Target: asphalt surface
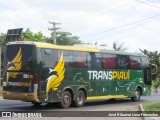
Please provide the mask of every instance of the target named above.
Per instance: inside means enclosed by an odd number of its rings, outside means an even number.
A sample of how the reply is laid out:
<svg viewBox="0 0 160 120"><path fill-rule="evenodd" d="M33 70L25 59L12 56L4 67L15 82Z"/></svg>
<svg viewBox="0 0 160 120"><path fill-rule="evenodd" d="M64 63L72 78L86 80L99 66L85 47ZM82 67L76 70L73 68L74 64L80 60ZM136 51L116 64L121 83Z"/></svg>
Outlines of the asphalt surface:
<svg viewBox="0 0 160 120"><path fill-rule="evenodd" d="M103 117L99 117L100 115L95 116L97 115L99 110L100 111L105 111L107 115L111 111L118 111L124 113L122 112L135 111L140 111L139 106L139 104L150 101L155 101L160 100L160 93L156 94L154 92L151 96L147 96L141 97L141 100L137 102L133 102L129 99L117 99L113 101L106 100L100 101L87 101L83 107L75 108L77 107L71 107L68 109L62 109L59 104L56 103L52 104L42 104L42 106L38 107L33 106L31 103L21 102L23 101L9 100L2 100L4 99L0 98L0 111L32 111L36 112L41 111L39 112L51 113L48 115L54 116L54 114L57 114L57 110L59 115L60 116L55 116L54 120L55 119L66 120L74 119L70 117L76 115L78 112L78 116L82 116L81 115L84 117L76 117L76 119L82 120L86 120L91 119L89 120L95 119L93 120L98 119L106 120L142 120L142 117ZM39 120L44 119L48 120L53 119L52 117L48 117L44 118L44 117L42 118L31 118L34 120L34 119ZM19 120L21 118L4 118L8 120L13 119ZM92 111L96 111L98 112L90 112ZM85 116L89 116L89 118L87 117ZM100 112L101 115L102 112ZM79 113L80 111L80 115Z"/></svg>
<svg viewBox="0 0 160 120"><path fill-rule="evenodd" d="M126 106L133 106L138 105L145 102L151 101L155 101L160 100L160 92L157 94L154 93L150 96L142 96L140 100L137 102L132 102L129 98L123 99L117 99L113 101L108 100L94 101L87 101L83 107L75 108L77 107L72 107L68 109L62 109L59 104L55 103L56 104L42 104L42 106L37 108L38 107L34 107L30 102L24 102L16 100L4 100L1 96L0 99L0 110L24 110L25 107L25 110L39 110L56 111L65 111L63 110L69 111L67 110L74 111L96 111L94 110L103 111L113 111L130 110L126 108L128 107ZM116 109L120 107L121 108L120 110L118 109ZM122 109L123 108L124 106L124 109Z"/></svg>

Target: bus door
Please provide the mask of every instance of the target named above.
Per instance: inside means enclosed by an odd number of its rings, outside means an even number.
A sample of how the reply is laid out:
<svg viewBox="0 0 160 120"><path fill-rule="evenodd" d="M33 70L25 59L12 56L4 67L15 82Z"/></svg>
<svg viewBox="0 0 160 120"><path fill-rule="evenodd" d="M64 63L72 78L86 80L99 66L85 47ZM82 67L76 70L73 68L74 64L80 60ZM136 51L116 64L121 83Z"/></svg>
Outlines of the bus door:
<svg viewBox="0 0 160 120"><path fill-rule="evenodd" d="M144 83L147 85L151 85L152 84L151 75L151 67L145 67L144 70Z"/></svg>
<svg viewBox="0 0 160 120"><path fill-rule="evenodd" d="M157 65L153 64L151 64L152 77L152 80L155 81L157 76Z"/></svg>
<svg viewBox="0 0 160 120"><path fill-rule="evenodd" d="M34 84L35 84L34 78L34 74L35 66L34 67L35 59L34 55L35 53L35 47L34 45L26 44L8 44L6 48L6 52L4 61L5 67L5 71L3 83L3 89L4 91L15 92L15 93L18 97L20 93L31 93L35 92Z"/></svg>
<svg viewBox="0 0 160 120"><path fill-rule="evenodd" d="M57 71L55 70L55 66L56 66L58 62L60 57L60 53L63 53L59 51L61 50L57 50L45 48L41 48L39 52L40 52L40 55L36 57L39 58L36 60L40 59L39 76L40 81L39 84L39 90L40 100L41 102L45 102L47 100L51 102L53 101L57 101L54 99L57 98L56 92L55 92L53 88L54 88L54 86L48 90L47 87L49 83L49 81L55 77L59 77ZM52 84L54 84L53 82Z"/></svg>
<svg viewBox="0 0 160 120"><path fill-rule="evenodd" d="M144 77L144 83L147 85L151 85L152 80L151 79L151 67L149 63L149 59L146 57L142 57L141 60L142 60L142 64Z"/></svg>
<svg viewBox="0 0 160 120"><path fill-rule="evenodd" d="M147 57L141 57L142 62L143 72L144 76L143 74L144 78L144 83L146 86L146 91L142 94L145 95L150 95L151 94L151 90L152 78L151 67L149 62L149 58Z"/></svg>

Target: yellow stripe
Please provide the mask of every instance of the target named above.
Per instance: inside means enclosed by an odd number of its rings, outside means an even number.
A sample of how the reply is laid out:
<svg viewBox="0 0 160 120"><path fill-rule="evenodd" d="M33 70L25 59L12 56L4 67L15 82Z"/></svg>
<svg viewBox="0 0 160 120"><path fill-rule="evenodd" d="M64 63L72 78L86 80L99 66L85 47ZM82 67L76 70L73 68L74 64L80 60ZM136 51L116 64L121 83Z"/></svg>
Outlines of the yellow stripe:
<svg viewBox="0 0 160 120"><path fill-rule="evenodd" d="M129 96L119 95L110 95L106 96L95 96L87 97L87 100L96 100L105 99L118 98L127 98Z"/></svg>
<svg viewBox="0 0 160 120"><path fill-rule="evenodd" d="M21 55L21 46L16 56L11 62L13 63L17 62L17 60Z"/></svg>
<svg viewBox="0 0 160 120"><path fill-rule="evenodd" d="M95 52L99 52L100 50L99 49L89 48L76 47L72 46L65 46L55 45L47 43L36 43L36 46L40 48L49 48L58 49L69 50L82 51Z"/></svg>
<svg viewBox="0 0 160 120"><path fill-rule="evenodd" d="M13 92L3 91L3 98L6 99L18 100L31 101L35 102L33 101L38 102L39 102L38 96L37 95L38 93L37 92L31 93L19 93L19 96L15 95L18 93Z"/></svg>

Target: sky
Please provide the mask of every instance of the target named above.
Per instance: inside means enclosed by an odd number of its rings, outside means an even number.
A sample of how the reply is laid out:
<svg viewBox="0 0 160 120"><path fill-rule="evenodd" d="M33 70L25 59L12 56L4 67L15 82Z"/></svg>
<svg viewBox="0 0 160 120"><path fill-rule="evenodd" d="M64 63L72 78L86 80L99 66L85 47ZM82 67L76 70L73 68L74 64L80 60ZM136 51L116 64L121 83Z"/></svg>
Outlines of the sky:
<svg viewBox="0 0 160 120"><path fill-rule="evenodd" d="M51 31L47 29L53 26L47 21L62 23L56 27L60 27L59 31L69 32L78 37L85 43L95 44L96 42L100 45L105 44L111 48L114 41L119 44L124 43L123 47L128 48L128 52L140 52L139 49L146 49L150 51L160 51L160 0L0 0L0 33L7 33L7 29L22 28L25 30L29 28L34 32L41 31L45 36L50 36Z"/></svg>

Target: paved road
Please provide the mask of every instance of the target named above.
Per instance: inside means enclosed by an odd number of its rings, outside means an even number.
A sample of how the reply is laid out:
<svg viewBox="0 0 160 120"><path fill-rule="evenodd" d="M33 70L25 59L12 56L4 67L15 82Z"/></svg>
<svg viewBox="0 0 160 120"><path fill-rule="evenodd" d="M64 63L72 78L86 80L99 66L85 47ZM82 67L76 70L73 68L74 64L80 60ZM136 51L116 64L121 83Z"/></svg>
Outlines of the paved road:
<svg viewBox="0 0 160 120"><path fill-rule="evenodd" d="M0 99L0 111L12 111L10 110L19 111L28 111L32 110L37 111L44 111L48 112L52 111L53 113L51 114L54 114L54 112L58 111L64 115L67 114L66 111L79 111L83 112L81 114L85 116L86 115L93 116L91 115L95 116L96 112L85 112L88 111L138 111L139 109L139 104L142 103L150 101L153 101L160 100L160 94L152 94L152 96L141 97L141 100L138 102L131 102L131 100L129 99L118 99L114 101L107 101L109 100L103 101L93 101L87 102L86 101L85 106L78 108L72 107L68 109L63 109L57 104L49 104L51 105L44 104L40 107L34 107L31 103L27 103L19 101L5 100ZM107 120L109 119L114 120L118 119L119 120L129 120L142 120L142 118L140 117L129 117L131 118L125 117L120 118L112 117L107 117ZM60 117L56 117L56 119L65 120L69 120L73 118L67 117L68 118ZM75 119L86 120L88 119L88 118L84 117L80 117L79 119L78 117ZM106 117L96 117L96 119L99 119L106 120ZM90 120L94 119L95 120L95 117L94 117L91 117L89 118ZM53 119L48 117L47 120ZM77 112L72 112L72 114L75 114ZM37 118L40 120L43 118ZM11 118L7 118L7 120L8 120ZM16 119L17 120L20 118Z"/></svg>

